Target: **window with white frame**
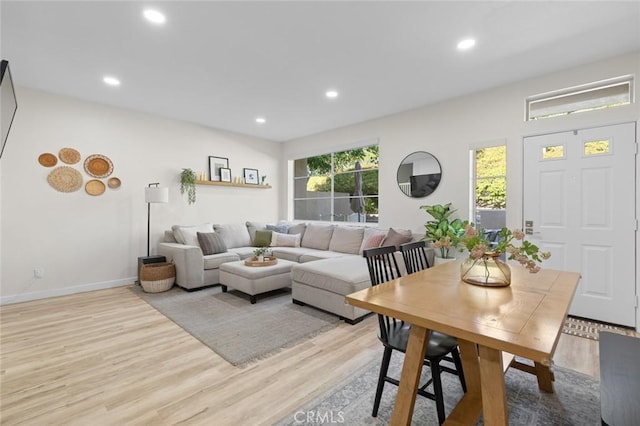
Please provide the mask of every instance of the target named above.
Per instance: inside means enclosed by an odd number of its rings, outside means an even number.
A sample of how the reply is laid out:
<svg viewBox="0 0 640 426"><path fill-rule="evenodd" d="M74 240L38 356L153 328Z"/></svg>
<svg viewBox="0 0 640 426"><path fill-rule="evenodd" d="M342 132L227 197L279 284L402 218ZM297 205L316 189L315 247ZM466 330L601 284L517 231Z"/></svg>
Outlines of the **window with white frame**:
<svg viewBox="0 0 640 426"><path fill-rule="evenodd" d="M369 146L294 160L293 183L294 193L293 204L294 220L312 220L334 222L378 222L378 144Z"/></svg>
<svg viewBox="0 0 640 426"><path fill-rule="evenodd" d="M506 225L506 145L495 146L475 149L471 150L472 186L473 190L472 201L472 219L478 229L492 230L500 229Z"/></svg>
<svg viewBox="0 0 640 426"><path fill-rule="evenodd" d="M632 97L634 80L632 76L624 76L610 79L527 97L526 102L526 121L544 119L600 109L615 107L629 104L633 101Z"/></svg>

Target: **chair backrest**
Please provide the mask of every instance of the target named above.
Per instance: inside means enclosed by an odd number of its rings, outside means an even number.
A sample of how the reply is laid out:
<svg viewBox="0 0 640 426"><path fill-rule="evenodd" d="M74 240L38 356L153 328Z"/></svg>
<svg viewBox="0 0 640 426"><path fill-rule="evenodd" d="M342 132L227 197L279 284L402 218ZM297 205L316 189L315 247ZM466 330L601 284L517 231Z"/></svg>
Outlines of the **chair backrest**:
<svg viewBox="0 0 640 426"><path fill-rule="evenodd" d="M363 250L363 255L366 259L372 286L374 286L400 277L401 275L394 253L396 252L396 246L386 246Z"/></svg>
<svg viewBox="0 0 640 426"><path fill-rule="evenodd" d="M410 274L431 267L429 263L425 249L426 245L424 241L417 241L400 245L400 248L406 268L408 274Z"/></svg>
<svg viewBox="0 0 640 426"><path fill-rule="evenodd" d="M372 287L394 279L401 277L400 268L399 270L395 255L396 250L396 246L387 246L363 250L363 257L366 257ZM385 345L389 343L389 337L392 330L402 326L405 322L379 314L378 315L380 330L380 339Z"/></svg>

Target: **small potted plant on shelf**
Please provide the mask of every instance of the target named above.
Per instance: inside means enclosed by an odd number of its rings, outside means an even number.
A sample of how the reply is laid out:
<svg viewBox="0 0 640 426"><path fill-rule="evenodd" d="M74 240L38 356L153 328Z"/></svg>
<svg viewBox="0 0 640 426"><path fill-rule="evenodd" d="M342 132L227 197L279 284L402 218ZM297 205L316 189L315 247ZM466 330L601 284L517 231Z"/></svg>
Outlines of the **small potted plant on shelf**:
<svg viewBox="0 0 640 426"><path fill-rule="evenodd" d="M468 221L459 219L450 220L451 215L457 210L451 208L451 203L446 204L424 205L419 207L435 218L425 223L425 241L436 250L436 263L441 263L445 259L454 259L453 253L460 245L462 241Z"/></svg>
<svg viewBox="0 0 640 426"><path fill-rule="evenodd" d="M180 177L180 184L181 182L180 190L181 194L187 193L188 204L192 204L196 202L196 183L197 177L196 172L189 168L183 168Z"/></svg>
<svg viewBox="0 0 640 426"><path fill-rule="evenodd" d="M265 254L269 251L269 247L264 246L266 247L259 247L257 248L253 251L254 255L258 262L263 262L265 259Z"/></svg>

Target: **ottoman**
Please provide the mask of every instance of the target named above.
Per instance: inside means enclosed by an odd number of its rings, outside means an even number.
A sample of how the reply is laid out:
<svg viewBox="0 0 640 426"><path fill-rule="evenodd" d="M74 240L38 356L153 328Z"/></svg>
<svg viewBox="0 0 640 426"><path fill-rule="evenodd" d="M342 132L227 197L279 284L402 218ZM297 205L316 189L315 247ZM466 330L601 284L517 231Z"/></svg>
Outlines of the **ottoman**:
<svg viewBox="0 0 640 426"><path fill-rule="evenodd" d="M224 263L220 265L220 282L223 292L226 292L228 287L235 289L249 295L251 304L256 304L256 295L278 289L289 287L291 286L291 279L290 272L292 267L296 263L283 259L279 259L275 265L263 266L249 266L245 265L244 260Z"/></svg>

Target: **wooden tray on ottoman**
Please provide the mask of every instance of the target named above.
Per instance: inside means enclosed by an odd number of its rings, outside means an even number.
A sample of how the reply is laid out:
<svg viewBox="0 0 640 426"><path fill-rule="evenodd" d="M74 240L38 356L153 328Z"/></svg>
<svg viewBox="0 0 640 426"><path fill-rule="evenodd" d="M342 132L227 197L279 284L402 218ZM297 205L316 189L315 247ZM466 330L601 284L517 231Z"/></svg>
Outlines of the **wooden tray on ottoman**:
<svg viewBox="0 0 640 426"><path fill-rule="evenodd" d="M245 260L244 262L246 266L256 267L269 266L277 264L277 258L275 257L269 257L265 256L263 261L262 262L258 261L257 257L253 257Z"/></svg>

